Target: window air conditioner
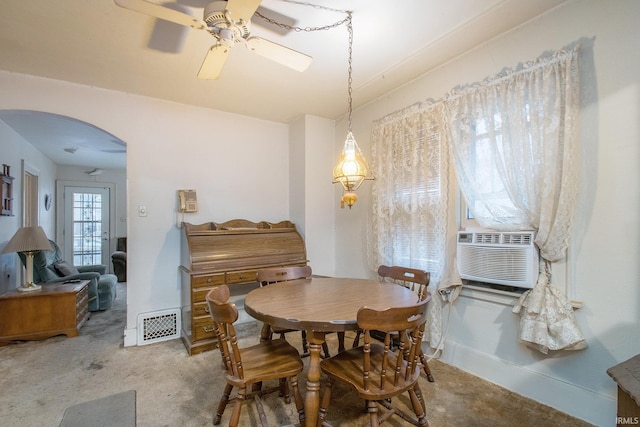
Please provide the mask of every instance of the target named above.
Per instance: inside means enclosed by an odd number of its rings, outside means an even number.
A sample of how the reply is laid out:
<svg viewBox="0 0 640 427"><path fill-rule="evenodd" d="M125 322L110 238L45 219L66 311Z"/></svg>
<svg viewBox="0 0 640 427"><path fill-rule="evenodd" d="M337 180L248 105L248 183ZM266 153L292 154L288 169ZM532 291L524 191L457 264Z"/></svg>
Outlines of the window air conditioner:
<svg viewBox="0 0 640 427"><path fill-rule="evenodd" d="M461 278L475 281L527 288L532 288L536 283L538 276L538 250L534 243L535 233L531 231L519 232L503 232L487 231L477 232L459 231L457 243L457 266Z"/></svg>

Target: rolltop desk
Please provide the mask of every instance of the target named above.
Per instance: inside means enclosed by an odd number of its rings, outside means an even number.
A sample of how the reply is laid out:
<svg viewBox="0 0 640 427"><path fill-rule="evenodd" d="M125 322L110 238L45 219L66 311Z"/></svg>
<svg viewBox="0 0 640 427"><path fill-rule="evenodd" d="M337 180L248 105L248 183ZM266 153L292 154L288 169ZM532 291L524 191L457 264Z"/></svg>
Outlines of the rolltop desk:
<svg viewBox="0 0 640 427"><path fill-rule="evenodd" d="M198 225L183 223L181 237L181 263L180 267L181 283L182 340L189 354L192 355L217 348L217 340L205 298L209 290L215 286L225 284L229 286L232 295L239 303L243 303L243 296L256 287L256 271L262 268L289 265L298 265L303 266L307 264L305 243L293 224L289 221L274 223L264 221L256 223L241 218L221 223L211 222Z"/></svg>

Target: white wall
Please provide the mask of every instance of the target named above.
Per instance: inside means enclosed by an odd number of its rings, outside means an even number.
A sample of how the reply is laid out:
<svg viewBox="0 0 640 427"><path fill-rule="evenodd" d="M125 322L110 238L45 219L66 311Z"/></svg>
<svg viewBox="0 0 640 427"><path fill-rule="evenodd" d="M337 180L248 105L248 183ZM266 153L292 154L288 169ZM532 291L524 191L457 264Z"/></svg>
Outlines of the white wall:
<svg viewBox="0 0 640 427"><path fill-rule="evenodd" d="M135 344L137 315L141 313L180 307L179 257L180 231L176 226L177 190L182 188L197 189L200 212L185 215L185 221L195 223L243 218L255 221L277 221L289 219L289 175L288 150L288 125L147 98L57 81L4 72L0 72L0 109L26 109L61 114L87 122L116 135L127 143L128 243L128 309L125 345ZM147 206L148 217L138 217L138 205Z"/></svg>
<svg viewBox="0 0 640 427"><path fill-rule="evenodd" d="M640 34L640 3L632 0L576 0L474 50L354 112L353 132L365 155L369 156L371 122L415 102L440 97L456 85L482 80L486 76L583 39L585 47L583 59L583 184L573 246L575 261L570 267L578 298L586 304L576 315L589 344L587 350L558 357L545 357L517 343L517 318L506 305L462 296L454 306L443 360L597 425L615 424L615 385L605 372L607 368L640 352L637 328L640 322L638 209L640 205L639 177L638 126L640 60L636 52ZM277 221L292 215L304 219L305 228L310 229L310 195L305 187L304 202L290 200L289 140L289 126L220 112L55 81L0 72L0 108L29 109L62 114L96 125L128 142L128 208L129 266L127 342L131 344L138 313L179 307L179 230L175 227L176 189L196 188L201 212L185 217L191 223L238 218ZM366 267L366 218L370 208L370 183L364 183L358 193L360 200L350 209L338 209L341 190L332 184L336 226L331 239L335 238L335 275L365 277L373 275ZM330 164L315 163L312 176L325 167L330 172L346 137L346 124L342 120L336 127L334 152ZM7 241L14 230L6 234L4 226L18 226L14 219L0 218L0 241ZM304 139L307 125L312 123L292 125L292 134ZM307 161L312 162L307 147L290 148ZM137 217L137 205L147 205L148 217ZM292 166L291 175L302 173ZM302 194L299 186L290 194ZM308 181L309 164L303 173Z"/></svg>
<svg viewBox="0 0 640 427"><path fill-rule="evenodd" d="M640 37L640 2L629 0L604 1L594 0L575 0L503 36L484 44L355 112L354 119L356 137L366 156L370 151L369 131L372 121L419 101L442 98L448 91L458 85L478 81L507 67L536 58L545 51L561 49L579 40L583 46L582 65L582 184L572 246L573 264L569 266L573 297L584 302L584 307L576 312L578 322L589 344L587 349L579 352L547 357L518 343L518 318L508 305L463 296L454 304L443 360L487 379L597 425L615 425L615 384L605 371L610 367L640 353L640 272L637 261L640 257L639 212L640 202L639 151L640 57L637 50ZM357 205L370 196L366 182L359 192L361 197L350 213L338 213L336 240L337 270L348 275L367 275L363 248L365 235L359 231L369 210ZM341 133L338 129L336 145L340 145Z"/></svg>
<svg viewBox="0 0 640 427"><path fill-rule="evenodd" d="M332 177L330 165L333 161L335 121L310 115L306 115L290 125L290 161L291 165L290 186L290 203L292 220L299 225L305 241L309 263L314 274L335 276L335 258L331 255L334 251L335 218L334 209L334 190L331 183Z"/></svg>
<svg viewBox="0 0 640 427"><path fill-rule="evenodd" d="M53 238L55 231L55 208L48 211L44 210L44 194L55 194L55 180L56 168L55 164L17 134L4 121L0 120L0 165L5 164L9 165L11 175L15 178L13 182L14 216L0 216L0 248L3 248L23 224L22 199L23 184L22 173L22 164L24 160L29 170L38 175L39 194L38 198L39 206L39 223L43 228L48 237ZM22 266L16 254L0 255L0 293L4 293L8 289L17 287L20 283ZM4 94L0 92L0 99Z"/></svg>

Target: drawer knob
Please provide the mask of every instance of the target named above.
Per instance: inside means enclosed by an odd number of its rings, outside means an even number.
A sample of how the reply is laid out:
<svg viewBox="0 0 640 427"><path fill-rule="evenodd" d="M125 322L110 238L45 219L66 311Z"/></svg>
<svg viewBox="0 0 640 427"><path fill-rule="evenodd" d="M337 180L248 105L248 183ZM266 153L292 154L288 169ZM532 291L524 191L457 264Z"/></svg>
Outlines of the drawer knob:
<svg viewBox="0 0 640 427"><path fill-rule="evenodd" d="M216 331L215 330L215 329L213 325L209 325L211 326L207 326L203 327L204 332L208 333Z"/></svg>
<svg viewBox="0 0 640 427"><path fill-rule="evenodd" d="M211 278L207 278L207 283L211 283L212 281L212 279Z"/></svg>

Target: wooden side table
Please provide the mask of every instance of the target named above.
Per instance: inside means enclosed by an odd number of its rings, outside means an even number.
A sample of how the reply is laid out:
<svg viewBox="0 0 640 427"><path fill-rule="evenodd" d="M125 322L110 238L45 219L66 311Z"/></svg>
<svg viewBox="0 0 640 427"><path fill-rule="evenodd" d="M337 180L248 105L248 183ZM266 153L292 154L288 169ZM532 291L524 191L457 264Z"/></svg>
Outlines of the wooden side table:
<svg viewBox="0 0 640 427"><path fill-rule="evenodd" d="M88 304L88 280L84 280L74 283L43 284L40 291L22 292L12 290L0 296L0 346L19 340L38 340L60 335L71 337L78 336L80 328L89 317Z"/></svg>
<svg viewBox="0 0 640 427"><path fill-rule="evenodd" d="M617 383L618 389L617 415L618 419L615 425L625 423L625 421L629 424L638 424L640 417L640 354L631 358L608 369L607 373Z"/></svg>

